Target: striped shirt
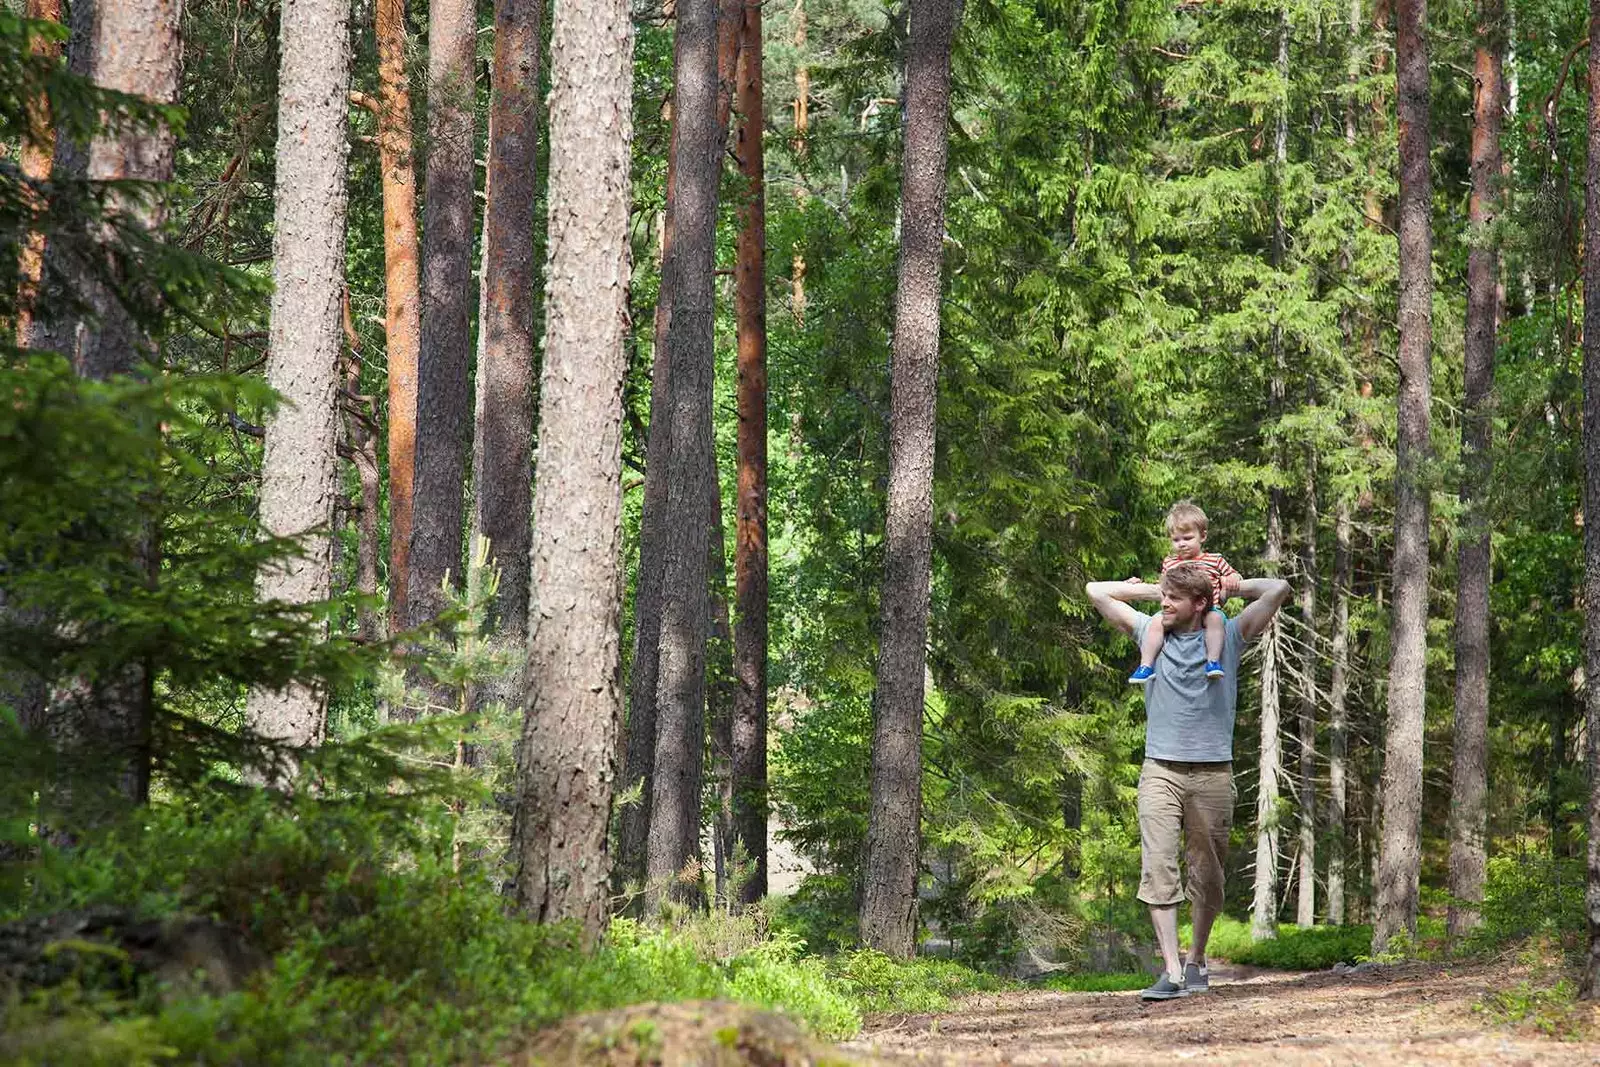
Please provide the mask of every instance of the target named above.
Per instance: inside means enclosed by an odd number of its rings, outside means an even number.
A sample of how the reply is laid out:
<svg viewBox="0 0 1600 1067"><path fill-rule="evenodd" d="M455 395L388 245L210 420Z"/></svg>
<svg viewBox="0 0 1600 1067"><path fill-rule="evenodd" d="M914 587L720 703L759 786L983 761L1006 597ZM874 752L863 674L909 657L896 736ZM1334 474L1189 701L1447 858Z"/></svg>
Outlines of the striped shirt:
<svg viewBox="0 0 1600 1067"><path fill-rule="evenodd" d="M1171 567L1181 562L1196 564L1202 568L1210 579L1213 587L1213 598L1212 605L1220 608L1227 598L1223 586L1223 580L1229 576L1237 576L1239 572L1234 569L1222 555L1215 553L1204 553L1186 561L1175 555L1168 556L1161 562L1161 573L1165 574Z"/></svg>

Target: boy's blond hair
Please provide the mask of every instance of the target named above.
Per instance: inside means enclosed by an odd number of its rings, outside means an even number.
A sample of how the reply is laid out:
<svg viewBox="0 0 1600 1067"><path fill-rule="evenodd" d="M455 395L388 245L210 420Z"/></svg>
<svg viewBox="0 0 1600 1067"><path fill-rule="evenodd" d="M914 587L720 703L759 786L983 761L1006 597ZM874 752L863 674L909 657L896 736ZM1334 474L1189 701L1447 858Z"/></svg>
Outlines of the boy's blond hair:
<svg viewBox="0 0 1600 1067"><path fill-rule="evenodd" d="M1186 499L1175 503L1169 511L1166 520L1166 528L1169 534L1181 528L1193 527L1204 536L1208 531L1208 519L1204 511L1190 500Z"/></svg>

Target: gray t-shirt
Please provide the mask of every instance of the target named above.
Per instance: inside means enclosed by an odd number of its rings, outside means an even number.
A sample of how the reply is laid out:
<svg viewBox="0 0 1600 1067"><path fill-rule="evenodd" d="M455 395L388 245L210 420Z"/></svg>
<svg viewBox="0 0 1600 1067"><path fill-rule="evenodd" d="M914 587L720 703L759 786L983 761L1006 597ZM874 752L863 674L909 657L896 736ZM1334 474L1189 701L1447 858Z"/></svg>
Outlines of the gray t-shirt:
<svg viewBox="0 0 1600 1067"><path fill-rule="evenodd" d="M1246 643L1233 617L1226 620L1222 663L1227 676L1215 680L1206 678L1204 632L1167 633L1155 666L1155 676L1144 686L1147 717L1145 754L1148 758L1190 762L1231 761L1240 661ZM1153 616L1141 614L1132 634L1136 643L1141 642Z"/></svg>

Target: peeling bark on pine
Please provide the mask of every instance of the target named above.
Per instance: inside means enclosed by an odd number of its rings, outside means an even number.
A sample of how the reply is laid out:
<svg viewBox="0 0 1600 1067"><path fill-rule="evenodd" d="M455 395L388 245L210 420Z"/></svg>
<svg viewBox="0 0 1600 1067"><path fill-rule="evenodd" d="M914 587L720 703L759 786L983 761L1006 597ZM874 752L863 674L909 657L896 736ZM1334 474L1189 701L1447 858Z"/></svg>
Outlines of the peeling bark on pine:
<svg viewBox="0 0 1600 1067"><path fill-rule="evenodd" d="M429 7L428 135L422 240L421 346L419 351L413 524L407 584L408 624L422 626L437 617L447 606L443 583L462 584L464 500L471 413L469 368L470 358L471 257L474 231L474 70L476 20L473 0L431 0Z"/></svg>
<svg viewBox="0 0 1600 1067"><path fill-rule="evenodd" d="M1315 788L1316 744L1316 659L1311 657L1306 664L1306 674L1299 703L1298 770L1299 873L1297 903L1297 927L1308 928L1315 924L1316 792ZM1306 484L1305 541L1302 554L1304 576L1300 584L1300 608L1308 633L1314 642L1316 633L1317 569L1316 543L1319 525L1316 478L1317 457L1314 448L1307 455L1309 473Z"/></svg>
<svg viewBox="0 0 1600 1067"><path fill-rule="evenodd" d="M27 134L21 147L20 170L24 185L22 195L34 210L42 211L46 206L33 189L50 180L55 141L48 97L42 94L26 102ZM29 228L18 254L18 280L16 302L16 333L18 346L25 347L31 331L32 314L40 283L46 240L45 232ZM61 0L26 0L25 15L30 19L60 23L62 15ZM31 54L57 60L61 54L60 41L37 36L31 42Z"/></svg>
<svg viewBox="0 0 1600 1067"><path fill-rule="evenodd" d="M330 592L330 527L337 493L337 400L346 216L346 138L350 61L348 34L349 0L285 0L281 21L279 115L275 161L274 288L270 306L267 381L284 399L266 425L259 511L262 528L272 536L301 538L305 556L265 567L257 577L258 598L299 604L325 600ZM246 721L253 730L296 747L310 747L323 740L327 695L297 681L283 690L253 690L246 703Z"/></svg>
<svg viewBox="0 0 1600 1067"><path fill-rule="evenodd" d="M739 123L735 151L748 191L740 212L741 227L736 241L737 403L737 506L735 562L736 598L734 641L737 687L732 736L734 831L738 845L754 868L739 890L739 900L748 905L767 893L767 673L768 625L767 486L767 408L764 174L763 138L762 23L760 2L744 2L737 82Z"/></svg>
<svg viewBox="0 0 1600 1067"><path fill-rule="evenodd" d="M1588 919L1587 953L1580 981L1580 995L1588 999L1600 998L1600 745L1593 741L1600 735L1600 628L1600 521L1584 522L1585 673L1588 680L1585 695L1589 781L1586 911ZM1584 515L1592 517L1600 514L1600 256L1589 254L1584 257L1583 419ZM1591 47L1588 60L1588 96L1585 249L1600 249L1600 48ZM1590 41L1600 41L1600 0L1590 0Z"/></svg>
<svg viewBox="0 0 1600 1067"><path fill-rule="evenodd" d="M960 8L958 0L912 0L906 59L900 253L892 353L884 582L882 587L869 812L859 922L863 942L888 954L908 959L915 950L920 845L922 725L931 557L933 472L940 337L940 307L950 100L950 59Z"/></svg>
<svg viewBox="0 0 1600 1067"><path fill-rule="evenodd" d="M375 27L379 81L378 140L382 175L385 269L390 547L388 621L391 635L405 628L407 616L407 586L413 517L418 357L420 345L420 276L411 105L406 60L405 0L375 0Z"/></svg>
<svg viewBox="0 0 1600 1067"><path fill-rule="evenodd" d="M722 140L717 134L717 9L715 0L680 0L676 10L674 110L675 168L673 237L663 265L663 287L672 293L666 344L671 375L667 409L651 418L668 417L664 525L659 544L662 555L660 645L656 684L656 742L650 783L651 805L645 872L646 913L655 911L664 897L697 904L700 900L699 831L704 755L706 652L710 608L707 572L708 502L706 475L713 451L712 422L715 229ZM663 474L661 456L650 456L649 468Z"/></svg>
<svg viewBox="0 0 1600 1067"><path fill-rule="evenodd" d="M1478 925L1486 872L1487 725L1489 696L1490 528L1486 507L1492 469L1492 392L1499 306L1499 258L1495 227L1502 181L1500 140L1503 100L1504 11L1501 0L1479 0L1475 73L1474 124L1471 145L1470 239L1462 436L1462 526L1458 555L1458 584L1455 623L1456 673L1450 835L1448 934L1455 939Z"/></svg>
<svg viewBox="0 0 1600 1067"><path fill-rule="evenodd" d="M1345 871L1347 804L1349 621L1352 516L1349 501L1341 499L1336 507L1334 556L1332 582L1332 632L1330 652L1328 846L1327 873L1327 922L1341 926L1346 918Z"/></svg>
<svg viewBox="0 0 1600 1067"><path fill-rule="evenodd" d="M474 533L488 538L502 577L491 620L505 638L521 644L527 628L529 550L531 535L534 340L532 306L534 287L534 208L543 0L496 0L484 257L473 467Z"/></svg>
<svg viewBox="0 0 1600 1067"><path fill-rule="evenodd" d="M626 367L629 196L632 89L632 23L624 0L569 0L554 7L551 46L549 208L545 346L540 388L539 477L535 491L529 644L524 685L526 715L518 754L517 803L512 835L516 901L537 921L577 920L586 944L594 944L605 927L610 869L607 839L620 725L621 467L622 390Z"/></svg>
<svg viewBox="0 0 1600 1067"><path fill-rule="evenodd" d="M1384 800L1373 943L1374 955L1385 951L1395 934L1414 935L1418 902L1425 696L1429 550L1428 541L1429 499L1427 479L1431 385L1431 178L1429 170L1429 87L1425 0L1398 0L1396 14L1396 62L1399 133L1399 366L1390 674L1383 782Z"/></svg>

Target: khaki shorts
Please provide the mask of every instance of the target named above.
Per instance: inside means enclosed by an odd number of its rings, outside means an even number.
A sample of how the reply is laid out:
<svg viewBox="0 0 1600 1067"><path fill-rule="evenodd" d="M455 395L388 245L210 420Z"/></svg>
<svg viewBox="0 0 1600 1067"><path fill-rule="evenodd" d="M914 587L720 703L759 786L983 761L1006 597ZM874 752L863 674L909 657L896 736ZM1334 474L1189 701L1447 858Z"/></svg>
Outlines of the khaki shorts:
<svg viewBox="0 0 1600 1067"><path fill-rule="evenodd" d="M1142 846L1139 900L1154 906L1170 906L1187 899L1214 913L1221 912L1224 896L1224 867L1229 843L1234 797L1230 762L1198 763L1145 759L1138 786L1138 812ZM1185 846L1188 879L1186 896L1179 869L1180 836Z"/></svg>

